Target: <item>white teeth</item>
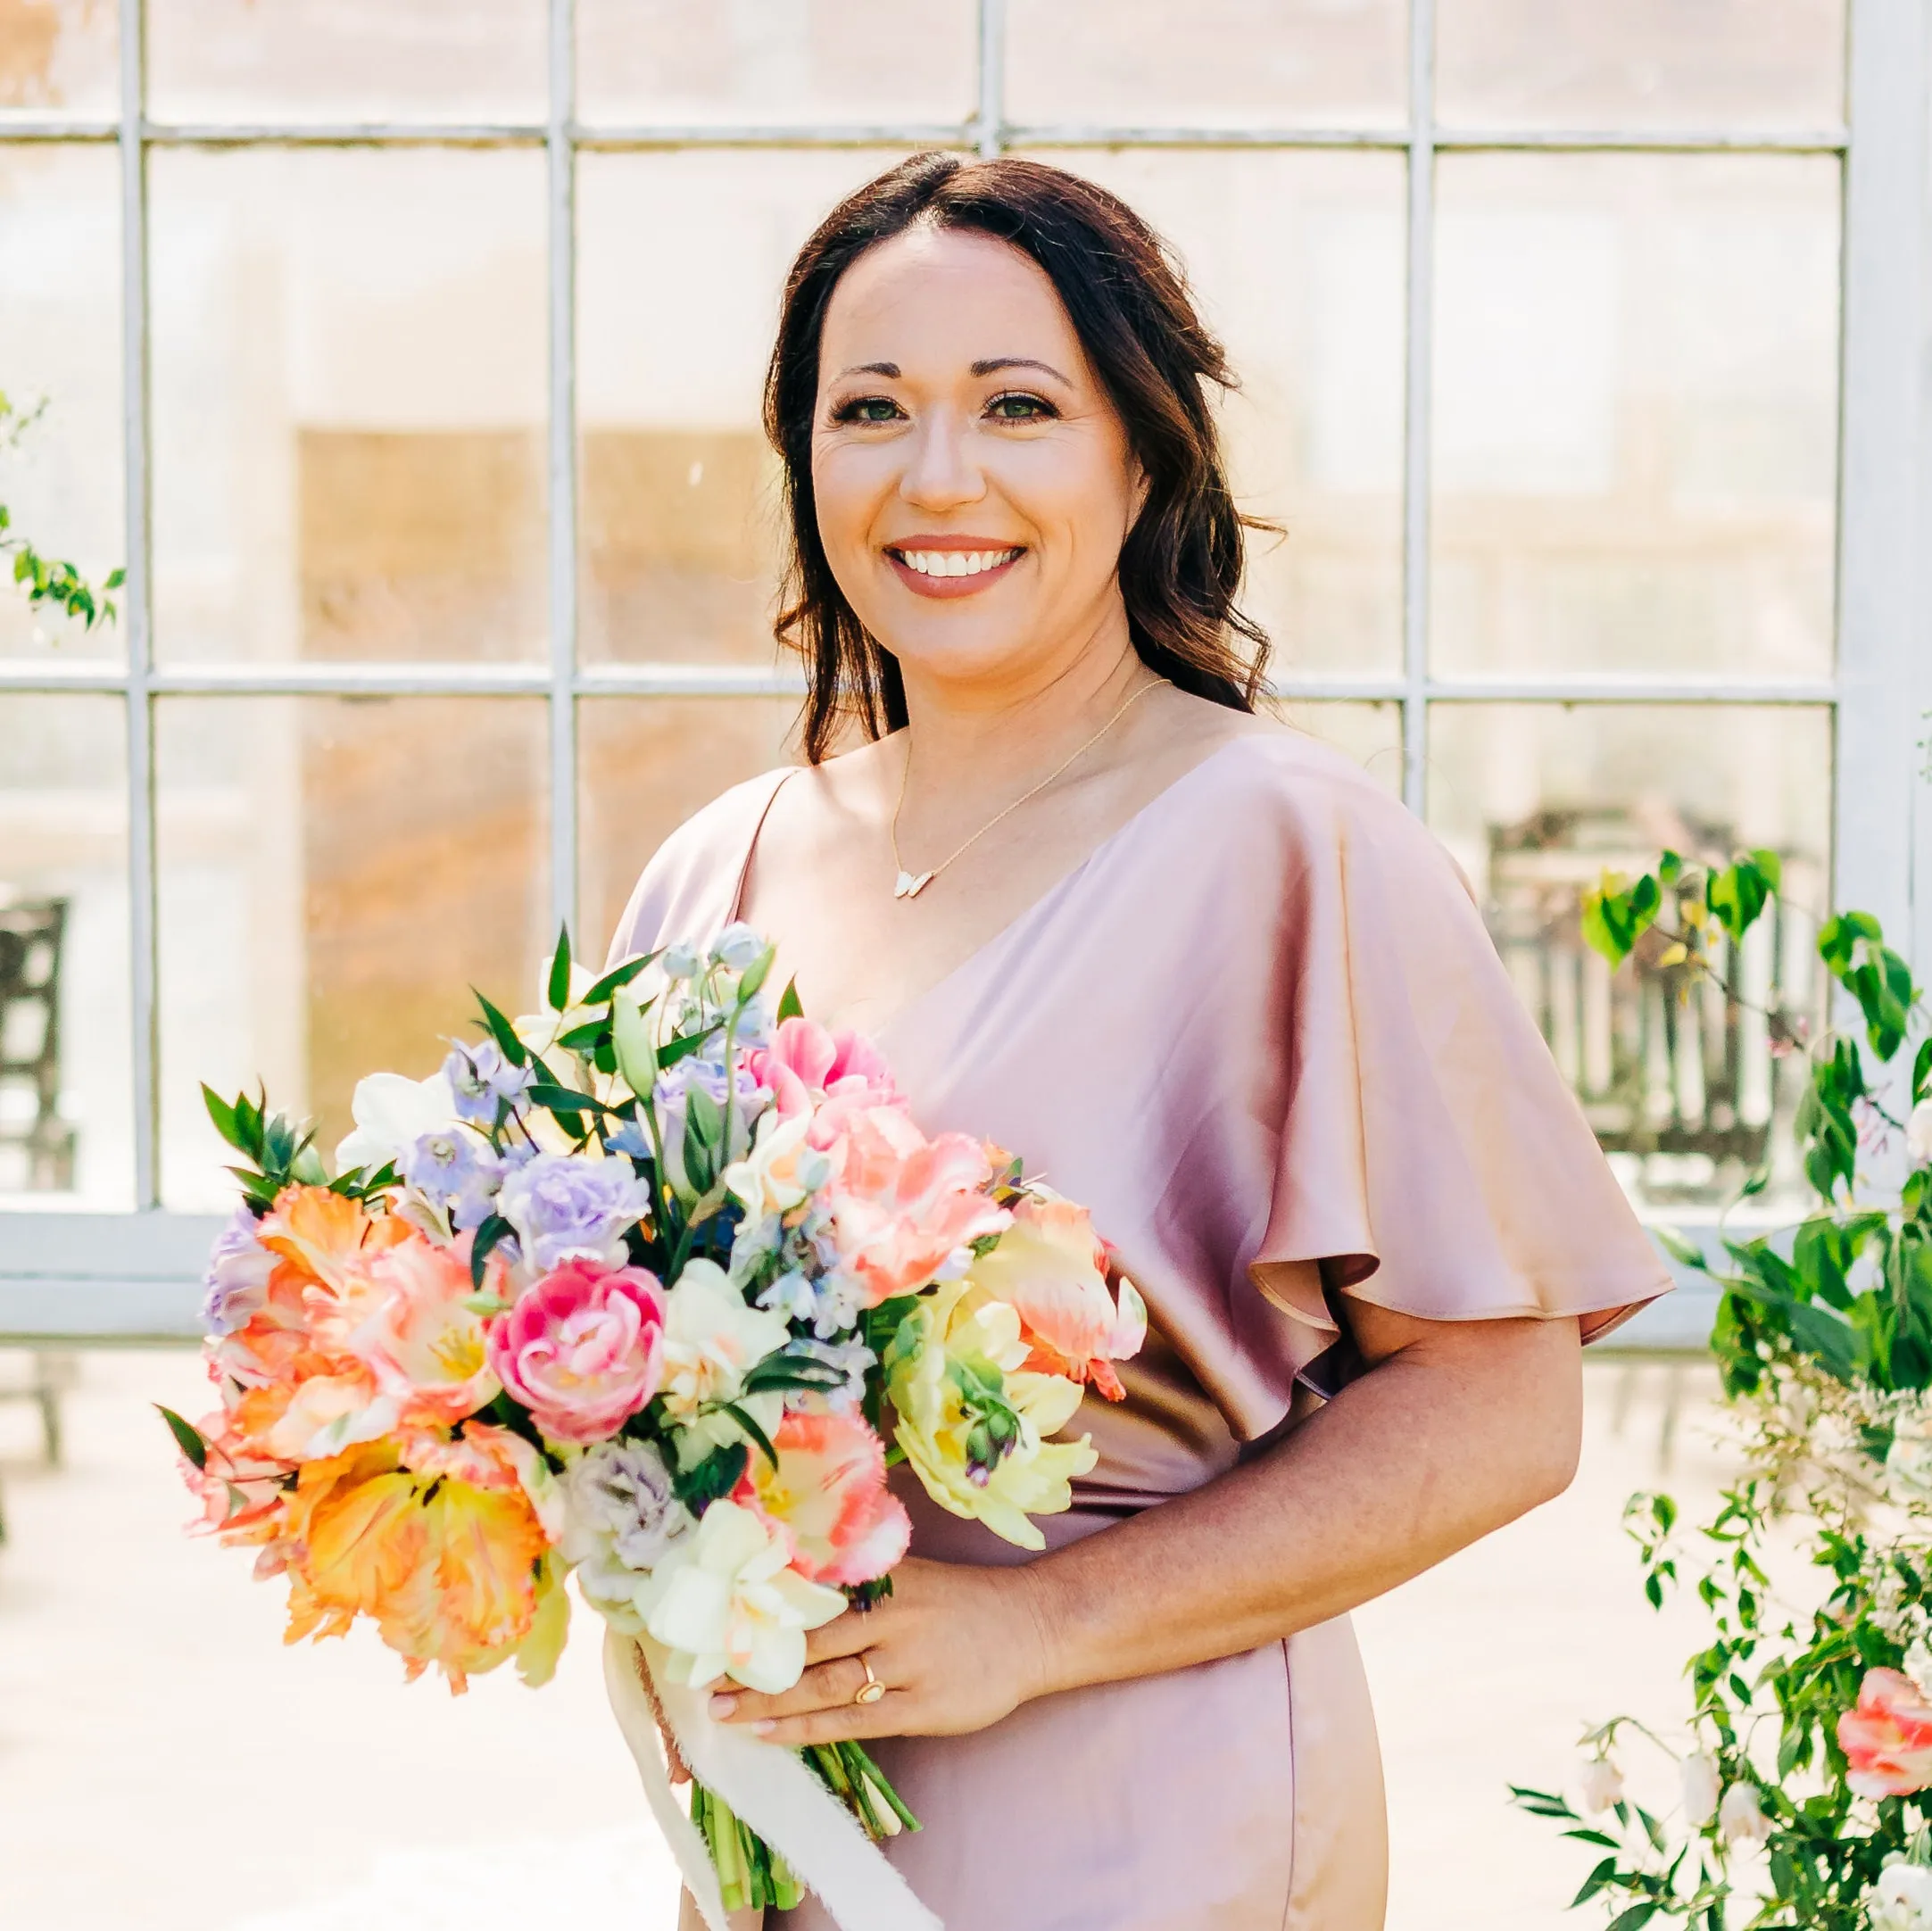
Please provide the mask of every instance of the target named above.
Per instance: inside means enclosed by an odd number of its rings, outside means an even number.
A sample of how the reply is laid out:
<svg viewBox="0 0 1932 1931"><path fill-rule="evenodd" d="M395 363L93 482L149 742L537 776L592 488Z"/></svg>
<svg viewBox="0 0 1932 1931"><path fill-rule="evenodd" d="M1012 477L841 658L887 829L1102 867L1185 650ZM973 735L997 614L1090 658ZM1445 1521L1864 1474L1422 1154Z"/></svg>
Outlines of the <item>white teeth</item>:
<svg viewBox="0 0 1932 1931"><path fill-rule="evenodd" d="M907 566L920 574L931 576L963 576L979 574L1008 562L1019 554L1017 548L994 551L895 551Z"/></svg>

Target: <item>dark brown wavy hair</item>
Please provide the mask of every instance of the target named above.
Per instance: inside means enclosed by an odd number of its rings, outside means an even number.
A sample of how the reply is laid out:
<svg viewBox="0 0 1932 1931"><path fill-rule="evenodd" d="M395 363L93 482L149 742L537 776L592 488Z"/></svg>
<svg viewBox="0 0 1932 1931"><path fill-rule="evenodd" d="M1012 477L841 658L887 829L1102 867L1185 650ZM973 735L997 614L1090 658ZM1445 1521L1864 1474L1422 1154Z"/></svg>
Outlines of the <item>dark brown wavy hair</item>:
<svg viewBox="0 0 1932 1931"><path fill-rule="evenodd" d="M867 634L833 577L818 530L810 460L825 317L839 279L865 251L921 223L986 234L1020 249L1050 278L1146 476L1146 500L1122 547L1117 573L1135 650L1145 664L1182 689L1242 711L1254 709L1270 651L1265 633L1236 606L1247 528L1273 528L1238 510L1229 486L1208 392L1235 386L1223 348L1198 315L1179 263L1159 236L1118 198L1082 178L1031 161L1007 157L977 161L932 152L906 160L840 203L805 244L789 273L763 400L765 430L782 460L790 540L776 638L801 657L808 683L800 734L808 759L821 762L847 723L875 738L906 723L904 688L897 659Z"/></svg>

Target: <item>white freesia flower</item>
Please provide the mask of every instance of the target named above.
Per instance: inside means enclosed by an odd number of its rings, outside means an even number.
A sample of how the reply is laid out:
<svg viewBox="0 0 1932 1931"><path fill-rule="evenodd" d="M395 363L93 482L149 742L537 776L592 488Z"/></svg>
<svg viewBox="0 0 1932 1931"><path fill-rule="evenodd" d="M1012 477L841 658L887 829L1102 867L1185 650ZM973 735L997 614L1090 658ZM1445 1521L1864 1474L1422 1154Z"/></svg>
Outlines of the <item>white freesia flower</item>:
<svg viewBox="0 0 1932 1931"><path fill-rule="evenodd" d="M1624 1796L1624 1780L1621 1771L1607 1755L1591 1758L1585 1763L1580 1778L1580 1797L1586 1813L1595 1814L1609 1811Z"/></svg>
<svg viewBox="0 0 1932 1931"><path fill-rule="evenodd" d="M659 1564L650 1587L646 1628L652 1637L674 1652L673 1674L700 1688L727 1674L745 1687L768 1694L780 1693L797 1683L806 1662L806 1632L832 1620L847 1607L843 1592L808 1581L788 1565L785 1541L754 1513L725 1499L709 1506L694 1534L675 1546Z"/></svg>
<svg viewBox="0 0 1932 1931"><path fill-rule="evenodd" d="M701 1258L689 1262L667 1296L662 1347L663 1378L659 1389L671 1417L714 1441L736 1439L741 1432L728 1416L701 1414L709 1405L740 1399L744 1377L759 1361L785 1345L790 1330L784 1314L750 1306L717 1264ZM762 1427L775 1427L783 1413L782 1396L767 1394L745 1398L749 1408Z"/></svg>
<svg viewBox="0 0 1932 1931"><path fill-rule="evenodd" d="M1917 1104L1908 1119L1905 1131L1906 1144L1914 1160L1922 1164L1932 1164L1932 1096Z"/></svg>
<svg viewBox="0 0 1932 1931"><path fill-rule="evenodd" d="M1886 1467L1895 1486L1908 1501L1932 1502L1932 1430L1923 1412L1902 1413L1895 1421L1894 1434L1886 1459Z"/></svg>
<svg viewBox="0 0 1932 1931"><path fill-rule="evenodd" d="M811 1116L802 1113L787 1119L772 1111L760 1116L754 1145L747 1156L726 1165L722 1176L725 1185L750 1217L792 1212L831 1177L829 1156L806 1143Z"/></svg>
<svg viewBox="0 0 1932 1931"><path fill-rule="evenodd" d="M377 1073L359 1081L351 1101L354 1129L339 1144L335 1154L338 1171L380 1166L385 1161L398 1160L422 1137L450 1128L458 1119L456 1097L448 1077L441 1071L419 1082L393 1073Z"/></svg>
<svg viewBox="0 0 1932 1931"><path fill-rule="evenodd" d="M1681 1768L1682 1799L1687 1824L1694 1829L1710 1822L1718 1812L1721 1780L1717 1764L1707 1753L1698 1752L1684 1760Z"/></svg>
<svg viewBox="0 0 1932 1931"><path fill-rule="evenodd" d="M1746 1841L1762 1844L1769 1839L1774 1826L1762 1809L1761 1794L1756 1786L1747 1781L1736 1781L1726 1788L1718 1809L1717 1820L1721 1839L1727 1844Z"/></svg>
<svg viewBox="0 0 1932 1931"><path fill-rule="evenodd" d="M1865 1896L1864 1902L1870 1931L1932 1931L1932 1869L1903 1861L1888 1865Z"/></svg>

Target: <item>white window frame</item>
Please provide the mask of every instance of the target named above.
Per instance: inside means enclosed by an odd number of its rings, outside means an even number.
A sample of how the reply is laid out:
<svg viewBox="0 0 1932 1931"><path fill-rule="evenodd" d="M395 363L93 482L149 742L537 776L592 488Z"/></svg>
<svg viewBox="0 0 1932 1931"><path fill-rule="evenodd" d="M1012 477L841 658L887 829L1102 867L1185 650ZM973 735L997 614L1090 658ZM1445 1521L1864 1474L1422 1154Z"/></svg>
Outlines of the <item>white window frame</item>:
<svg viewBox="0 0 1932 1931"><path fill-rule="evenodd" d="M1010 148L1348 148L1402 152L1408 166L1403 667L1392 675L1281 680L1282 696L1394 701L1402 709L1405 800L1419 812L1425 804L1427 724L1431 705L1499 700L1830 706L1835 716L1834 849L1837 901L1869 907L1932 963L1932 787L1919 782L1932 687L1932 181L1927 137L1932 0L1850 0L1847 125L1803 132L1516 133L1441 129L1433 123L1435 0L1410 0L1410 121L1405 128L1181 128L1012 124L1001 103L1005 0L979 0L979 107L966 124L583 128L574 116L574 0L549 0L549 111L542 123L200 126L155 122L145 115L144 0L120 0L122 113L113 121L13 119L0 124L0 142L112 143L120 155L126 510L125 665L0 661L0 692L95 692L120 696L126 710L137 1208L127 1214L0 1213L0 1339L141 1342L194 1335L202 1259L220 1222L161 1207L158 1181L153 700L170 694L524 694L549 700L553 913L573 921L577 869L576 701L593 695L759 696L800 690L787 675L696 665L581 665L577 659L574 200L576 155L585 150L947 146L991 154ZM1845 157L1837 634L1834 675L1801 681L1636 677L1455 679L1432 675L1428 663L1430 455L1434 162L1439 153L1465 150L1825 153ZM177 667L154 662L151 617L147 157L155 147L326 146L543 148L548 179L549 662L536 665L300 663Z"/></svg>

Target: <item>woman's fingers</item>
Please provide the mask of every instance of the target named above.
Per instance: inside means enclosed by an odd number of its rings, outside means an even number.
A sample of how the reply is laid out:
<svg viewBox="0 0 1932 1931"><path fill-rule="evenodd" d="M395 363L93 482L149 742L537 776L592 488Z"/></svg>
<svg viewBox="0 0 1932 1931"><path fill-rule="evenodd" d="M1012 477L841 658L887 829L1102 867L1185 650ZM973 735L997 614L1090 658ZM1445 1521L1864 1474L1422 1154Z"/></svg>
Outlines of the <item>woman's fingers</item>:
<svg viewBox="0 0 1932 1931"><path fill-rule="evenodd" d="M772 1695L746 1691L726 1691L712 1696L709 1709L714 1718L736 1723L754 1723L818 1711L867 1707L856 1702L857 1694L867 1682L866 1668L854 1654L808 1666L794 1687Z"/></svg>
<svg viewBox="0 0 1932 1931"><path fill-rule="evenodd" d="M874 1646L881 1638L891 1616L888 1607L884 1605L870 1610L849 1610L806 1634L808 1663L818 1663L836 1658L854 1656Z"/></svg>

